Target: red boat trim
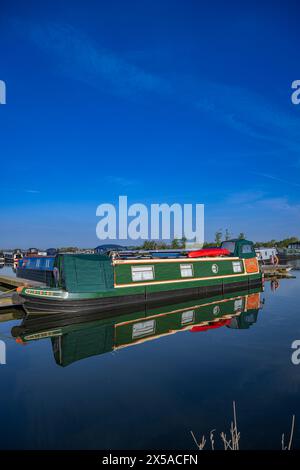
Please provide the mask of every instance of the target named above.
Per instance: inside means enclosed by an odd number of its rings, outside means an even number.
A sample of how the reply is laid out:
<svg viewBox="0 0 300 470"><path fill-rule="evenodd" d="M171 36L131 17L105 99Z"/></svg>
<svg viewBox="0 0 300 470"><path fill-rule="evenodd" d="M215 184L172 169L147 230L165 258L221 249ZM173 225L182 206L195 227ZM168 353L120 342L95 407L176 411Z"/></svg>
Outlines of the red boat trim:
<svg viewBox="0 0 300 470"><path fill-rule="evenodd" d="M222 248L208 248L206 249L202 249L194 251L188 253L188 257L190 258L207 257L216 257L224 255L230 255L230 251L226 249Z"/></svg>

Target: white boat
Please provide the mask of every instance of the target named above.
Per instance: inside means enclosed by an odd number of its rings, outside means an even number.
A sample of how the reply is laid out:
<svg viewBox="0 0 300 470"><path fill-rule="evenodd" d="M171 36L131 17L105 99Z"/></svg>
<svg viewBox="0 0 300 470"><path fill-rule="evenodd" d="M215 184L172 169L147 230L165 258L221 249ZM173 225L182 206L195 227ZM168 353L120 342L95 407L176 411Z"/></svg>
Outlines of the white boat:
<svg viewBox="0 0 300 470"><path fill-rule="evenodd" d="M259 262L263 264L274 264L278 263L278 252L276 248L274 247L262 247L258 248L255 248L256 255Z"/></svg>
<svg viewBox="0 0 300 470"><path fill-rule="evenodd" d="M21 251L19 250L15 250L13 251L8 251L4 252L4 260L6 264L11 264L15 265L18 261L20 259L22 259L23 255Z"/></svg>

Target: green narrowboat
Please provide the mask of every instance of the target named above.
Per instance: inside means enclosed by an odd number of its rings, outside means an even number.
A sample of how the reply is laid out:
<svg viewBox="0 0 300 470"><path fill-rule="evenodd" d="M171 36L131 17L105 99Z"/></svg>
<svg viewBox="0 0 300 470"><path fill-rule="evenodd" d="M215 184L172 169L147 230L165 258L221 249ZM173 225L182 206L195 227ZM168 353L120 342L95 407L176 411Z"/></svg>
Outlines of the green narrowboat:
<svg viewBox="0 0 300 470"><path fill-rule="evenodd" d="M256 288L202 299L193 300L150 308L146 305L141 311L137 308L114 312L107 312L88 315L81 314L72 316L66 314L25 316L20 326L12 327L12 335L18 343L25 343L45 339L51 339L55 361L61 366L67 366L75 362L89 357L103 354L130 346L136 345L182 331L189 331L193 333L205 332L218 328L225 327L233 329L245 329L256 323L259 309L261 308L260 288Z"/></svg>
<svg viewBox="0 0 300 470"><path fill-rule="evenodd" d="M223 242L221 248L207 250L167 252L113 252L108 255L102 254L60 254L56 257L54 271L54 286L35 288L24 287L18 288L18 300L22 303L27 313L94 312L142 303L167 301L176 298L206 296L211 293L220 294L230 290L253 286L261 284L262 277L256 257L253 243L246 240L232 240Z"/></svg>

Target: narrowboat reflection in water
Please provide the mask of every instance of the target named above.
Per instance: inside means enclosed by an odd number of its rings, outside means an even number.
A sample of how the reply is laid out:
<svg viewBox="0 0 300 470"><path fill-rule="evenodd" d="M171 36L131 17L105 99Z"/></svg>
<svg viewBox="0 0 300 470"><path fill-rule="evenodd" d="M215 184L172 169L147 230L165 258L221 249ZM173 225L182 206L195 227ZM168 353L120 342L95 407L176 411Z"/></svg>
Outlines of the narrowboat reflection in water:
<svg viewBox="0 0 300 470"><path fill-rule="evenodd" d="M260 289L200 299L193 300L134 311L123 310L97 313L92 316L83 312L79 315L60 314L33 316L27 315L20 326L13 327L12 334L20 344L51 337L53 351L56 363L61 366L65 366L88 357L102 354L179 332L189 330L194 333L224 327L236 329L245 329L256 323L259 310L262 306Z"/></svg>

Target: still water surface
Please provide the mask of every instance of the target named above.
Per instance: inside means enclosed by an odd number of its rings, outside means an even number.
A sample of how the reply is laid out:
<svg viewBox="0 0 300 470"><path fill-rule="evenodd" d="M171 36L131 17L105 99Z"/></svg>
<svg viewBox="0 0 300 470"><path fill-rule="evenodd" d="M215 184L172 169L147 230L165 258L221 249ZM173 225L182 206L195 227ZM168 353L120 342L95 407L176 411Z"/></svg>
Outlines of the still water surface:
<svg viewBox="0 0 300 470"><path fill-rule="evenodd" d="M200 436L216 429L215 441L221 431L229 432L232 410L232 400L236 401L239 430L241 434L240 447L244 449L281 448L281 434L289 432L292 413L296 415L296 428L293 447L300 449L300 366L291 364L292 342L300 337L300 310L299 305L300 271L294 270L295 279L281 279L277 289L266 281L264 292L247 296L240 293L178 305L163 306L147 313L137 312L108 316L105 320L98 318L75 325L68 323L61 325L54 317L48 324L31 322L26 329L13 330L15 336L33 333L52 332L52 337L19 343L11 334L11 328L22 325L22 319L12 319L16 313L12 312L4 317L0 313L0 337L7 345L7 365L0 365L0 448L39 449L196 449L189 430Z"/></svg>

